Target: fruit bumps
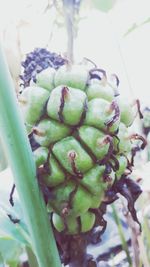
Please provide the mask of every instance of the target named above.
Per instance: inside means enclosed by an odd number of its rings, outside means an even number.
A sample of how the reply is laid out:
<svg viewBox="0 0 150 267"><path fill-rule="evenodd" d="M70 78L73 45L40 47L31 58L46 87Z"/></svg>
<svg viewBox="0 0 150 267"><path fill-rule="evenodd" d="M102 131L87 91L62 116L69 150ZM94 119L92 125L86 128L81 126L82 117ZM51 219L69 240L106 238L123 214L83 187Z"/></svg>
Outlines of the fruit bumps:
<svg viewBox="0 0 150 267"><path fill-rule="evenodd" d="M135 117L135 111L128 103L124 104L116 94L117 88L119 81L115 75L116 83L114 87L108 80L105 71L95 67L91 69L85 65L71 65L67 63L57 69L55 69L50 66L31 78L29 86L25 87L19 97L19 101L29 137L37 144L33 149L34 157L37 169L37 176L45 197L48 212L51 212L53 225L56 231L74 235L90 231L94 226L96 222L97 211L105 200L107 192L113 191L115 187L121 181L125 182L128 176L132 171L133 159L137 150L145 147L144 139L138 135L130 135L128 129Z"/></svg>

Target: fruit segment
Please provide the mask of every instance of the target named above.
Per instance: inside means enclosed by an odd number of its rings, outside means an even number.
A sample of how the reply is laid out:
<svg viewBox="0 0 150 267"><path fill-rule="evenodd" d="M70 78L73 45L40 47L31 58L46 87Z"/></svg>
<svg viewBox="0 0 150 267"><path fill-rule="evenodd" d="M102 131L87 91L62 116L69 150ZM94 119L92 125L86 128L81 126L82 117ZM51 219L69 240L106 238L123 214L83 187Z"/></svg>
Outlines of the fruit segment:
<svg viewBox="0 0 150 267"><path fill-rule="evenodd" d="M103 99L98 98L96 99L89 101L88 105L88 109L86 115L85 124L91 126L95 126L96 128L110 132L115 132L118 128L120 121L120 115L117 104L116 103L113 107L113 103L111 103Z"/></svg>
<svg viewBox="0 0 150 267"><path fill-rule="evenodd" d="M87 70L81 65L67 65L60 67L58 71L56 72L55 79L55 87L59 85L65 85L70 87L77 88L81 90L84 90L86 86L88 79L88 75L89 75Z"/></svg>
<svg viewBox="0 0 150 267"><path fill-rule="evenodd" d="M33 131L34 135L33 135L36 142L42 146L48 146L53 143L60 140L65 137L68 136L71 131L71 129L67 126L56 121L49 119L42 119L34 128L33 126Z"/></svg>
<svg viewBox="0 0 150 267"><path fill-rule="evenodd" d="M124 125L126 124L120 123L119 128L118 135L117 133L117 137L118 138L114 137L114 146L116 151L120 153L123 153L127 155L131 150L131 142L129 137L129 133L127 127Z"/></svg>
<svg viewBox="0 0 150 267"><path fill-rule="evenodd" d="M77 184L73 182L68 182L66 185L64 182L64 184L55 189L51 192L51 197L52 199L50 200L48 205L53 208L54 211L60 215L64 215L66 216L71 215L69 216L77 217L88 211L91 206L92 203L91 196L84 188L79 185L75 185Z"/></svg>
<svg viewBox="0 0 150 267"><path fill-rule="evenodd" d="M88 231L92 229L94 225L95 221L95 214L91 212L88 212L84 213L84 214L80 216L81 224L81 232L83 232L83 233Z"/></svg>
<svg viewBox="0 0 150 267"><path fill-rule="evenodd" d="M55 69L53 68L48 68L44 70L37 74L35 78L36 82L36 85L48 90L49 91L51 92L52 90L52 88L53 90L55 86L54 85L54 81Z"/></svg>
<svg viewBox="0 0 150 267"><path fill-rule="evenodd" d="M83 141L86 146L91 150L94 155L95 155L96 159L103 159L108 153L109 149L111 145L112 139L110 136L105 134L99 130L93 127L87 126L81 126L79 130L79 135L81 142Z"/></svg>
<svg viewBox="0 0 150 267"><path fill-rule="evenodd" d="M91 230L94 225L95 221L95 214L88 212L84 213L84 214L77 218L74 218L70 216L66 217L68 218L62 219L58 214L54 213L52 217L52 221L54 226L57 230L59 232L61 232L65 230L66 227L66 229L68 234L78 234L81 232L83 233Z"/></svg>
<svg viewBox="0 0 150 267"><path fill-rule="evenodd" d="M34 87L27 87L22 93L19 97L19 101L24 119L28 131L29 133L32 129L32 126L40 119L44 112L44 107L49 97L49 92L46 90L40 87L36 87L32 86Z"/></svg>
<svg viewBox="0 0 150 267"><path fill-rule="evenodd" d="M102 83L98 82L92 82L86 89L86 91L88 98L89 101L96 98L101 98L106 100L110 102L113 100L114 96L114 91L111 87L107 85L103 85Z"/></svg>
<svg viewBox="0 0 150 267"><path fill-rule="evenodd" d="M127 99L125 100L120 97L118 97L117 100L118 106L119 104L120 113L121 119L120 117L121 122L125 124L127 127L131 126L133 122L135 117L135 113L133 107L132 108L131 104L129 104Z"/></svg>
<svg viewBox="0 0 150 267"><path fill-rule="evenodd" d="M34 152L34 159L37 167L39 167L47 162L48 155L49 151L46 147L41 147L37 148Z"/></svg>
<svg viewBox="0 0 150 267"><path fill-rule="evenodd" d="M103 194L105 190L108 186L108 183L106 182L104 182L104 178L103 175L105 171L105 166L96 166L86 173L81 181L81 184L90 191L92 195L98 195L100 199L101 195L103 196Z"/></svg>
<svg viewBox="0 0 150 267"><path fill-rule="evenodd" d="M88 154L82 147L80 144L74 137L70 136L68 137L67 137L58 142L53 146L52 151L57 159L64 168L70 173L74 175L79 175L79 177L93 166L93 162L91 158Z"/></svg>
<svg viewBox="0 0 150 267"><path fill-rule="evenodd" d="M74 126L75 125L79 124L82 118L82 115L86 106L86 100L87 98L85 93L78 89L76 89L64 86L59 86L54 89L51 94L48 103L47 108L47 112L50 117L63 123Z"/></svg>
<svg viewBox="0 0 150 267"><path fill-rule="evenodd" d="M65 178L65 175L63 171L60 167L59 165L52 155L50 155L47 162L47 174L43 174L42 179L43 182L49 187L54 187L64 182Z"/></svg>
<svg viewBox="0 0 150 267"><path fill-rule="evenodd" d="M124 173L128 165L128 161L126 157L127 156L121 155L117 155L117 157L116 157L119 163L119 168L116 172L116 174L117 178L121 177L123 173Z"/></svg>

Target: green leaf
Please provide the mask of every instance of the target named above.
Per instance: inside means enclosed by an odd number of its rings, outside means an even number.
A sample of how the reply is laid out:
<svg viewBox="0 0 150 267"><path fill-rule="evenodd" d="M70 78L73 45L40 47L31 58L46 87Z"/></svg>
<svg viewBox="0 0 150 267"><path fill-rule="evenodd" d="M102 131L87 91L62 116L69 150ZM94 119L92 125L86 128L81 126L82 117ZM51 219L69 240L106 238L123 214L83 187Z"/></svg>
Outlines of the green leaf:
<svg viewBox="0 0 150 267"><path fill-rule="evenodd" d="M149 17L143 21L142 25L143 25L150 22L150 17Z"/></svg>
<svg viewBox="0 0 150 267"><path fill-rule="evenodd" d="M7 162L5 153L3 144L1 136L0 137L0 171L4 170L7 166Z"/></svg>
<svg viewBox="0 0 150 267"><path fill-rule="evenodd" d="M21 222L17 224L15 224L12 222L10 220L5 214L0 213L0 235L3 237L7 236L23 244L28 245L30 244L28 235L22 225Z"/></svg>
<svg viewBox="0 0 150 267"><path fill-rule="evenodd" d="M114 6L116 4L117 0L93 0L92 2L95 8L96 8L102 11L102 12L106 12L106 13L111 10Z"/></svg>
<svg viewBox="0 0 150 267"><path fill-rule="evenodd" d="M0 49L0 86L1 90L0 105L0 124L1 132L4 142L9 160L9 163L13 172L14 180L20 199L22 208L30 235L32 242L33 249L38 261L40 267L49 267L50 265L54 267L60 267L61 264L57 248L52 229L51 225L50 225L45 204L36 177L36 168L31 147L29 141L19 108L16 96L15 91L6 60L3 49Z"/></svg>
<svg viewBox="0 0 150 267"><path fill-rule="evenodd" d="M135 22L127 31L123 36L125 37L129 34L135 30L139 27Z"/></svg>
<svg viewBox="0 0 150 267"><path fill-rule="evenodd" d="M150 17L146 18L142 23L136 23L138 22L134 23L133 24L128 30L127 30L123 36L124 37L125 37L129 34L143 26L148 23L150 23Z"/></svg>
<svg viewBox="0 0 150 267"><path fill-rule="evenodd" d="M122 247L126 254L128 263L129 263L129 266L131 267L132 263L132 259L131 259L127 243L125 237L122 225L115 206L114 204L111 205L112 209L112 214L118 228L118 231L122 245Z"/></svg>
<svg viewBox="0 0 150 267"><path fill-rule="evenodd" d="M1 250L0 253L0 267L4 267L4 262L3 257L1 253Z"/></svg>
<svg viewBox="0 0 150 267"><path fill-rule="evenodd" d="M18 242L9 238L3 237L4 238L0 238L0 267L5 266L2 264L9 264L9 266L13 267L17 267L19 261L19 257L23 250Z"/></svg>
<svg viewBox="0 0 150 267"><path fill-rule="evenodd" d="M31 246L30 245L31 243L27 228L26 224L25 224L22 211L19 200L16 198L14 198L14 206L12 207L9 202L8 200L9 196L9 194L0 191L1 200L0 203L0 236L3 237L7 236L25 245ZM10 219L8 216L8 214L12 216L12 218L18 219L20 220L19 223L14 224Z"/></svg>

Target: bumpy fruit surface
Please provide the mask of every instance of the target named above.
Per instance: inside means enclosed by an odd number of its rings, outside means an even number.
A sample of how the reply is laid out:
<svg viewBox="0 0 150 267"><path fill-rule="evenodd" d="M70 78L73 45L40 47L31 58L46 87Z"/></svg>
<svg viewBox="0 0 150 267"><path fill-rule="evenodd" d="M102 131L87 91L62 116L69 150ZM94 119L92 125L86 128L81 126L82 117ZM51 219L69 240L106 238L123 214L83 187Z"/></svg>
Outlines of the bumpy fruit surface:
<svg viewBox="0 0 150 267"><path fill-rule="evenodd" d="M36 75L35 80L37 85L39 86L43 85L41 86L49 91L51 91L54 87L54 83L55 69L49 67L49 68L46 69Z"/></svg>
<svg viewBox="0 0 150 267"><path fill-rule="evenodd" d="M128 128L133 121L134 117L132 110L128 105L115 96L115 91L107 81L105 74L105 83L97 73L102 71L100 69L90 70L83 65L65 65L56 70L49 68L45 69L35 76L34 82L34 86L26 87L23 91L19 98L27 131L37 144L37 148L34 152L34 157L37 168L37 173L42 188L46 187L47 209L52 212L52 219L53 225L58 232L64 232L67 234L76 234L89 231L92 229L95 223L95 212L100 206L105 196L105 193L114 185L115 181L121 179L129 167L129 161L131 157L132 148L134 147L133 136L130 139Z"/></svg>
<svg viewBox="0 0 150 267"><path fill-rule="evenodd" d="M127 127L131 126L133 122L135 117L135 113L131 105L128 101L128 99L124 99L119 96L117 100L118 105L120 110L120 118L121 122L125 124Z"/></svg>

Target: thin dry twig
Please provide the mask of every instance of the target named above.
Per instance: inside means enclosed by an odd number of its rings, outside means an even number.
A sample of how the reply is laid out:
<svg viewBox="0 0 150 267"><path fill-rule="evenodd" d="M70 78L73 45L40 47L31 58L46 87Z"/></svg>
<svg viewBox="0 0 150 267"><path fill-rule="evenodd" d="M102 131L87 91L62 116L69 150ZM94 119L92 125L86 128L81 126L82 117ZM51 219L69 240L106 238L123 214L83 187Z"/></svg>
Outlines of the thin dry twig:
<svg viewBox="0 0 150 267"><path fill-rule="evenodd" d="M133 267L139 267L140 265L140 252L139 241L139 237L141 237L141 235L139 227L133 219L131 215L127 210L126 206L125 205L123 201L124 216L125 215L127 222L131 232L131 245L133 253Z"/></svg>

